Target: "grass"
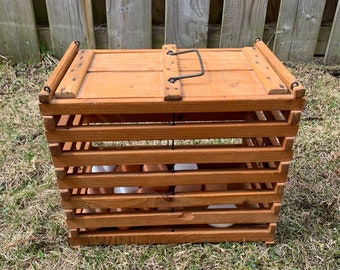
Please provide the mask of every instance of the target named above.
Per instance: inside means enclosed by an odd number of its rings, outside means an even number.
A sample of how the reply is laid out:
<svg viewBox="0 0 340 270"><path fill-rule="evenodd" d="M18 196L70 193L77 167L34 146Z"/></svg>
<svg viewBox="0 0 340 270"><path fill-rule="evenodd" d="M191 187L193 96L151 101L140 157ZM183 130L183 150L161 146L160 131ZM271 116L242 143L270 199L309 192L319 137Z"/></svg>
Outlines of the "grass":
<svg viewBox="0 0 340 270"><path fill-rule="evenodd" d="M339 78L330 74L329 68L319 64L297 65L288 64L290 69L307 89L307 102L304 109L299 132L295 145L295 156L290 171L277 230L277 240L275 246L266 246L261 243L241 243L158 245L141 245L73 248L69 246L58 192L48 150L43 132L43 128L38 107L37 94L55 65L53 58L45 57L41 63L35 65L2 63L0 67L0 237L0 269L7 269L340 269L340 201L340 165L340 85ZM331 70L340 69L335 66Z"/></svg>

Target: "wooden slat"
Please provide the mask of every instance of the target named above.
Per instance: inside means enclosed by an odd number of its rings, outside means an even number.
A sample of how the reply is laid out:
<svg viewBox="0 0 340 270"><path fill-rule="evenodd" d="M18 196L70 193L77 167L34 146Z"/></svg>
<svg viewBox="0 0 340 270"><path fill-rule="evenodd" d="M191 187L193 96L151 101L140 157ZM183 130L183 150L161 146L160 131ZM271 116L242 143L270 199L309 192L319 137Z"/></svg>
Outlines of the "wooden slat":
<svg viewBox="0 0 340 270"><path fill-rule="evenodd" d="M66 218L67 219L73 219L75 218L76 210L72 209L66 209L64 210ZM75 229L79 228L80 227L76 227Z"/></svg>
<svg viewBox="0 0 340 270"><path fill-rule="evenodd" d="M293 148L295 137L287 137L285 138L284 139L284 140L282 144L282 147L285 149L293 149Z"/></svg>
<svg viewBox="0 0 340 270"><path fill-rule="evenodd" d="M237 223L237 224L264 223L276 222L279 216L274 212L274 208L271 209L241 209L225 210L203 211L180 212L166 213L162 212L130 213L105 214L93 215L79 215L75 216L71 214L69 219L66 220L67 227L71 229L82 228L114 227L131 226L143 226L151 224L154 226L171 225L200 224Z"/></svg>
<svg viewBox="0 0 340 270"><path fill-rule="evenodd" d="M325 54L325 61L326 63L330 63L333 61L339 61L340 57L340 3L338 0L338 3L334 17L332 27L327 46Z"/></svg>
<svg viewBox="0 0 340 270"><path fill-rule="evenodd" d="M95 55L93 61L89 67L88 71L91 72L109 71L114 72L126 72L134 70L143 71L162 71L162 65L161 50L142 50L136 51L130 50L126 51L118 50L113 50L109 51L105 50L95 50ZM231 48L227 49L219 49L218 51L213 49L199 49L203 61L204 67L206 71L214 71L251 70L251 67L242 52L242 49L234 49ZM196 54L182 54L177 56L180 62L180 71L188 71L199 70L197 58Z"/></svg>
<svg viewBox="0 0 340 270"><path fill-rule="evenodd" d="M133 71L127 72L105 72L87 73L78 95L78 99L88 98L92 99L109 98L123 99L126 98L160 98L164 99L163 82L163 72L143 72ZM198 100L209 98L222 99L228 98L232 96L239 97L262 96L266 94L264 87L256 76L253 71L236 71L227 72L223 71L206 72L204 76L197 77L181 81L183 99L194 98ZM199 67L198 62L195 66ZM119 87L114 86L119 85Z"/></svg>
<svg viewBox="0 0 340 270"><path fill-rule="evenodd" d="M101 123L108 122L106 123L137 122L143 122L145 125L149 122L163 122L172 123L175 119L176 124L185 121L194 121L229 120L247 120L247 115L251 112L226 112L218 113L180 113L174 114L170 113L166 114L159 113L151 114L121 114L99 115L85 115L85 122L92 123Z"/></svg>
<svg viewBox="0 0 340 270"><path fill-rule="evenodd" d="M297 86L296 83L298 82L296 79L289 71L279 60L269 48L265 45L263 41L260 40L255 42L254 46L257 48L270 64L273 69L276 73L281 79L289 90L293 92L295 98L301 98L305 95L305 91L304 87L299 84Z"/></svg>
<svg viewBox="0 0 340 270"><path fill-rule="evenodd" d="M181 80L179 80L172 82L169 81L170 78L179 76L179 69L177 56L168 54L170 52L176 53L177 49L175 44L165 44L162 48L162 55L163 63L162 67L163 73L163 81L164 101L178 101L182 100Z"/></svg>
<svg viewBox="0 0 340 270"><path fill-rule="evenodd" d="M49 143L49 149L52 156L57 156L61 154L62 153L63 145L62 143Z"/></svg>
<svg viewBox="0 0 340 270"><path fill-rule="evenodd" d="M171 102L164 105L163 98L142 98L132 101L129 99L97 99L95 103L90 99L83 99L80 101L77 99L55 99L49 104L39 104L42 115L78 114L86 113L89 114L119 114L124 112L124 114L139 113L153 113L157 112L162 113L178 113L179 109L178 102ZM286 95L282 96L275 95L275 99L271 95L260 97L247 97L243 98L237 97L228 97L228 100L219 100L215 98L207 99L198 102L194 99L186 98L186 102L181 104L180 109L182 113L195 112L224 112L228 111L233 112L241 111L278 110L301 110L304 103L304 99L293 99Z"/></svg>
<svg viewBox="0 0 340 270"><path fill-rule="evenodd" d="M295 125L299 124L301 117L301 111L291 111L289 114L288 118L287 120L290 125Z"/></svg>
<svg viewBox="0 0 340 270"><path fill-rule="evenodd" d="M151 48L152 44L151 35L151 27L152 23L151 12L151 0L131 0L127 1L106 1L106 8L108 32L108 42L109 48L127 48L131 49L136 48Z"/></svg>
<svg viewBox="0 0 340 270"><path fill-rule="evenodd" d="M297 132L298 126L285 123L266 122L254 123L249 122L247 123L231 123L201 124L154 125L125 125L103 126L91 126L69 127L66 129L61 129L46 131L46 135L49 142L61 142L66 141L70 142L77 141L117 141L140 140L156 140L179 139L236 138L252 137L289 136L295 136Z"/></svg>
<svg viewBox="0 0 340 270"><path fill-rule="evenodd" d="M220 47L240 47L247 46L251 46L256 37L262 38L263 34L268 0L248 1L250 0L224 0L223 14L221 28L221 32Z"/></svg>
<svg viewBox="0 0 340 270"><path fill-rule="evenodd" d="M60 117L56 116L44 116L43 118L44 126L45 130L56 130L58 121L59 121Z"/></svg>
<svg viewBox="0 0 340 270"><path fill-rule="evenodd" d="M75 57L78 51L78 49L79 43L75 42L72 42L69 46L67 50L61 60L48 79L43 88L40 92L39 95L39 102L42 103L50 103L53 98L56 90L60 82L63 78L67 70L71 64Z"/></svg>
<svg viewBox="0 0 340 270"><path fill-rule="evenodd" d="M85 174L68 174L65 178L58 180L58 187L62 189L67 188L87 188L92 187L97 188L101 187L130 186L167 186L183 184L200 184L209 183L213 184L228 183L248 183L259 182L263 183L268 182L278 182L282 183L286 181L288 170L288 166L283 165L287 163L281 162L280 171L269 169L256 169L252 170L248 169L206 170L190 171L183 172L179 171L174 173L169 171L165 172L135 173L107 173Z"/></svg>
<svg viewBox="0 0 340 270"><path fill-rule="evenodd" d="M0 11L0 35L1 39L0 46L0 56L5 57L5 58L14 62L25 61L38 61L40 58L40 54L38 36L36 28L34 12L32 2L31 0L16 0L6 1L2 0L0 3L1 6Z"/></svg>
<svg viewBox="0 0 340 270"><path fill-rule="evenodd" d="M271 66L262 55L256 48L244 47L243 52L246 57L253 68L257 76L263 85L265 89L268 94L285 94L289 93L287 88L280 78L276 73L271 67Z"/></svg>
<svg viewBox="0 0 340 270"><path fill-rule="evenodd" d="M93 14L89 14L88 8L91 4L86 2L84 6L80 1L66 0L62 1L46 0L46 5L47 9L54 55L58 58L61 58L67 48L64 46L73 40L78 40L83 48L89 48L95 42L88 39L95 36L90 32L94 29L93 25L87 25L92 22L88 18ZM86 0L87 2L91 2L90 0ZM87 10L83 10L85 6Z"/></svg>
<svg viewBox="0 0 340 270"><path fill-rule="evenodd" d="M278 169L280 173L284 174L288 174L289 166L290 166L290 162L280 162Z"/></svg>
<svg viewBox="0 0 340 270"><path fill-rule="evenodd" d="M178 48L202 48L207 46L208 23L209 15L209 8L210 0L183 1L179 0L166 0L165 23L165 43L172 43L176 44Z"/></svg>
<svg viewBox="0 0 340 270"><path fill-rule="evenodd" d="M88 67L92 61L94 53L90 50L80 50L72 63L69 68L69 72L66 73L60 83L55 93L55 98L74 98L76 97L80 87L86 74Z"/></svg>
<svg viewBox="0 0 340 270"><path fill-rule="evenodd" d="M205 163L246 162L271 161L289 161L292 157L292 150L283 150L278 147L272 147L234 148L230 148L220 148L186 149L184 150L179 148L174 150L168 149L164 150L158 149L143 150L113 151L104 150L98 151L91 150L82 152L64 152L59 156L53 157L53 162L55 167L74 166L102 165L103 164L126 164L161 164L184 163Z"/></svg>
<svg viewBox="0 0 340 270"><path fill-rule="evenodd" d="M74 238L75 238L79 236L79 230L77 229L73 229L69 230L69 237Z"/></svg>
<svg viewBox="0 0 340 270"><path fill-rule="evenodd" d="M279 13L273 50L280 60L303 61L311 61L313 58L316 46L324 8L326 0L310 0L302 1L289 0L285 1L281 1L280 13Z"/></svg>
<svg viewBox="0 0 340 270"><path fill-rule="evenodd" d="M182 207L205 206L219 204L237 204L272 203L281 202L282 196L282 190L278 188L274 190L255 190L233 191L221 191L199 192L188 192L178 193L174 195L162 193L146 194L100 195L84 195L68 196L62 197L62 207L65 209L90 208L133 208ZM281 187L285 185L281 183L277 186Z"/></svg>
<svg viewBox="0 0 340 270"><path fill-rule="evenodd" d="M65 176L66 178L68 168L66 167L58 167L60 168L55 168L55 171L56 177L58 180L65 179Z"/></svg>
<svg viewBox="0 0 340 270"><path fill-rule="evenodd" d="M257 241L270 242L274 241L274 234L270 231L269 227L263 228L254 227L248 226L250 227L240 227L221 229L208 228L204 229L176 229L175 232L172 228L166 229L130 231L107 231L99 232L101 231L81 233L76 237L69 238L70 244L74 246L85 245L107 245L130 244L152 244L156 243L165 244L165 243L174 244L179 243L222 242L229 241L227 242L237 241L241 242L248 241Z"/></svg>

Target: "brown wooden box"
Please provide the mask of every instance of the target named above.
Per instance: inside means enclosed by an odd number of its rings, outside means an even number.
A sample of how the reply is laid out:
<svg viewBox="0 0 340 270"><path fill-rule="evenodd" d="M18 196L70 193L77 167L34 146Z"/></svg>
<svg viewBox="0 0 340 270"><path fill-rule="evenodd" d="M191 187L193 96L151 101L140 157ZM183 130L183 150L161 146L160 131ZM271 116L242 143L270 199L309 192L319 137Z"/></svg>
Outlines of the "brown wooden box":
<svg viewBox="0 0 340 270"><path fill-rule="evenodd" d="M201 49L176 55L176 45L164 45L162 50L78 50L78 42L72 43L39 95L40 108L55 169L71 245L96 245L146 243L218 242L229 241L260 241L273 243L288 168L293 154L292 149L304 100L304 89L266 46L262 41L256 40L253 47L234 49ZM205 70L204 75L191 78L176 78L184 75L201 73L199 55Z"/></svg>

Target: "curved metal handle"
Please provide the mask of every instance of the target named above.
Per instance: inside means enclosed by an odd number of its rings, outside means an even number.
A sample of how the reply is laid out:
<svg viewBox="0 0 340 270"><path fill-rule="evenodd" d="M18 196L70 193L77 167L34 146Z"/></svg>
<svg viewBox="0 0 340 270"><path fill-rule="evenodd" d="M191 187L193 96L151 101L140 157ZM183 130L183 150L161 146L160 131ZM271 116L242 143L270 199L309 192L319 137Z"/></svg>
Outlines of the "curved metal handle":
<svg viewBox="0 0 340 270"><path fill-rule="evenodd" d="M200 54L198 50L196 49L192 49L188 50L179 52L174 52L170 50L166 53L169 55L175 55L187 53L195 52L198 58L200 64L200 68L201 70L199 73L193 74L184 75L171 77L167 80L171 83L173 83L177 81L177 80L189 78L198 77L204 75L204 67L202 59Z"/></svg>

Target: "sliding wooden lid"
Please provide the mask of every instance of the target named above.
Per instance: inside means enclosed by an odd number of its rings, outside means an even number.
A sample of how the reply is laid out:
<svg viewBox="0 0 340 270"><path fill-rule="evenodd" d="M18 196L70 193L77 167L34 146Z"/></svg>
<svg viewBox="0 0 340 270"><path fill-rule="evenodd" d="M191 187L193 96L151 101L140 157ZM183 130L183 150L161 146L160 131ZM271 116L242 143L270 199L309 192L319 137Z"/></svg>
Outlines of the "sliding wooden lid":
<svg viewBox="0 0 340 270"><path fill-rule="evenodd" d="M226 100L231 97L250 98L271 95L289 94L293 93L286 81L272 66L269 59L264 56L258 47L248 47L237 49L205 49L191 50L187 53L176 54L185 50L178 50L174 44L166 44L162 49L146 50L79 50L59 84L55 92L54 98L59 99L132 99L149 99L163 101L182 101Z"/></svg>

